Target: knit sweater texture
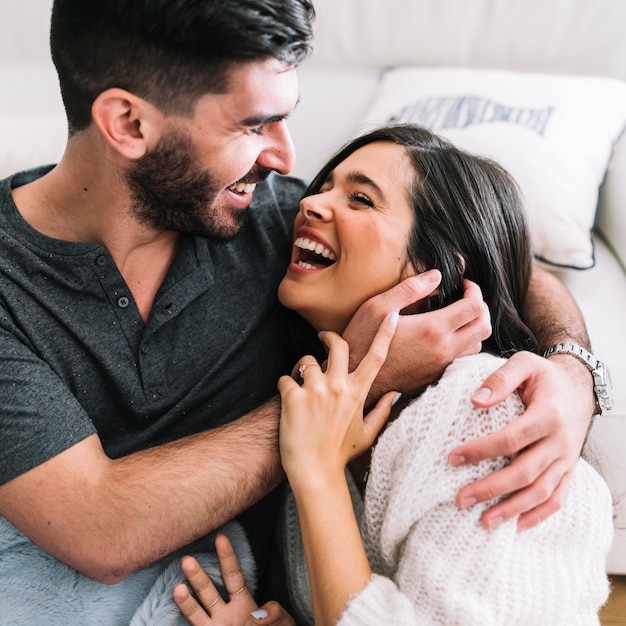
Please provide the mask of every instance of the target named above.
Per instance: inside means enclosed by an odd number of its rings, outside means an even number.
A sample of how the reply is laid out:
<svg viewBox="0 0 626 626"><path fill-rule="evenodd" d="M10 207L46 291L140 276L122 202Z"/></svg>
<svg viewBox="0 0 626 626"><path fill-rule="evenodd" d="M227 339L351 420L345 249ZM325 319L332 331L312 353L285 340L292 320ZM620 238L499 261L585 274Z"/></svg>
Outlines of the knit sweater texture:
<svg viewBox="0 0 626 626"><path fill-rule="evenodd" d="M498 458L456 468L447 462L447 454L458 445L499 430L525 411L516 393L491 409L477 409L470 402L471 393L504 361L487 353L455 360L439 381L411 403L383 433L374 451L361 520L362 538L374 573L368 585L350 601L340 621L340 626L391 625L514 625L587 626L599 624L598 611L608 597L609 586L604 564L612 538L612 499L604 480L584 459L578 462L563 508L536 527L518 534L515 518L488 532L480 525L480 516L494 501L459 510L454 502L458 489L507 465L512 459ZM286 517L298 522L294 511Z"/></svg>

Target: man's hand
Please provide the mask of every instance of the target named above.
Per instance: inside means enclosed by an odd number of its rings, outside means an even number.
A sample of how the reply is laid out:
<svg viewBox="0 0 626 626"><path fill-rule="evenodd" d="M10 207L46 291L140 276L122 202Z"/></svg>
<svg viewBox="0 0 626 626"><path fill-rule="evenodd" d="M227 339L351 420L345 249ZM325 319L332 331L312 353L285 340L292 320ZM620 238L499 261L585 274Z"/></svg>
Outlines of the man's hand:
<svg viewBox="0 0 626 626"><path fill-rule="evenodd" d="M440 310L419 314L401 315L387 359L371 389L368 401L368 406L388 391L395 390L412 395L438 377L441 373L455 358L480 352L482 341L491 334L490 316L479 287L466 279L464 283L464 298ZM422 274L406 279L393 288L366 301L355 314L343 335L350 347L351 369L355 368L365 355L383 319L393 311L400 311L429 296L438 286L442 275L436 270L431 270Z"/></svg>
<svg viewBox="0 0 626 626"><path fill-rule="evenodd" d="M549 360L527 352L519 352L511 357L505 365L488 377L474 395L472 401L476 407L492 407L516 389L527 408L524 414L500 431L477 440L469 442L451 451L449 458L451 464L474 463L487 458L519 454L509 466L461 490L457 495L457 505L462 508L500 496L511 495L484 513L482 521L484 528L494 528L503 521L519 515L518 531L533 527L560 509L564 501L571 476L585 440L595 406L592 379L587 368L575 358L565 355L556 355Z"/></svg>

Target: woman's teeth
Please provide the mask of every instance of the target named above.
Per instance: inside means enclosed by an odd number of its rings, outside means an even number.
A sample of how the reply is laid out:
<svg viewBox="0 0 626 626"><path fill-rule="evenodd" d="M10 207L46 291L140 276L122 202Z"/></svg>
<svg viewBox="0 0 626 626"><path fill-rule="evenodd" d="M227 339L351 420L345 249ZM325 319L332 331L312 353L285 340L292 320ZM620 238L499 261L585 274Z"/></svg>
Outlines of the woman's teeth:
<svg viewBox="0 0 626 626"><path fill-rule="evenodd" d="M229 190L235 192L242 194L245 193L253 193L256 187L256 183L248 183L238 182L240 183L235 183L228 187Z"/></svg>
<svg viewBox="0 0 626 626"><path fill-rule="evenodd" d="M331 261L336 261L336 255L328 248L322 244L303 237L298 237L293 244L298 248L312 252L315 254Z"/></svg>

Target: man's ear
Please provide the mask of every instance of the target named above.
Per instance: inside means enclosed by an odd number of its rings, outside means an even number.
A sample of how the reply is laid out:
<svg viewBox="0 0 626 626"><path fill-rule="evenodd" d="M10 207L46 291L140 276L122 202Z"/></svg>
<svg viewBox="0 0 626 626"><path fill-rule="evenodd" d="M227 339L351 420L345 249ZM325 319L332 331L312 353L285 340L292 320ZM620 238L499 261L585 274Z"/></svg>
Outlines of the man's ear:
<svg viewBox="0 0 626 626"><path fill-rule="evenodd" d="M163 117L158 109L143 99L125 90L117 88L110 88L99 94L92 106L92 117L101 134L110 146L121 155L128 159L139 159L157 142Z"/></svg>

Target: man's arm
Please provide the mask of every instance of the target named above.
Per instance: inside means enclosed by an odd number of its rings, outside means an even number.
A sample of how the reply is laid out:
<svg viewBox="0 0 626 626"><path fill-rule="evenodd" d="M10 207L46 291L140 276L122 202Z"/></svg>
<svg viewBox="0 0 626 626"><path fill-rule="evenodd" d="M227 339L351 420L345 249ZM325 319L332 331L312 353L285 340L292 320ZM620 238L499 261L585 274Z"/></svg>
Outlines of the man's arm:
<svg viewBox="0 0 626 626"><path fill-rule="evenodd" d="M573 471L586 437L595 406L592 377L585 365L569 355L556 355L548 359L522 352L515 355L500 369L487 379L473 397L475 406L493 406L517 388L527 408L526 412L500 432L466 444L452 451L449 458L453 464L474 463L486 458L520 453L510 466L461 490L456 498L459 506L464 507L496 497L513 494L489 510L483 517L483 526L493 528L503 521L519 515L518 530L534 526L561 508ZM582 316L573 298L559 280L547 272L534 267L525 313L525 320L535 333L543 350L556 343L570 341L589 349L589 340Z"/></svg>
<svg viewBox="0 0 626 626"><path fill-rule="evenodd" d="M215 529L260 499L283 479L278 452L279 400L275 399L231 424L113 460L105 455L97 435L93 435L53 458L0 487L0 513L31 539L52 555L90 577L105 583L116 583L132 573Z"/></svg>
<svg viewBox="0 0 626 626"><path fill-rule="evenodd" d="M562 282L545 270L534 265L524 311L524 319L535 334L542 350L546 350L549 346L567 339L590 350L589 338L582 314L573 298ZM583 371L589 371L583 366Z"/></svg>

